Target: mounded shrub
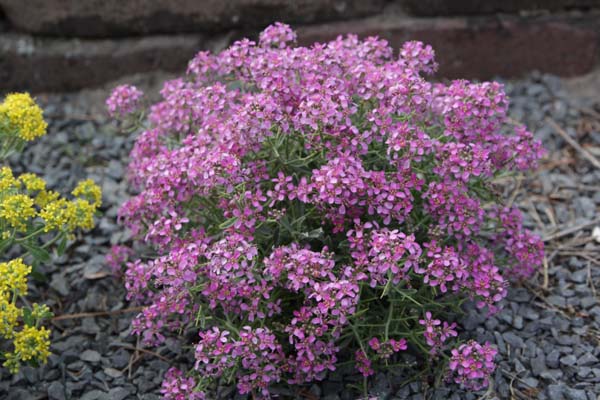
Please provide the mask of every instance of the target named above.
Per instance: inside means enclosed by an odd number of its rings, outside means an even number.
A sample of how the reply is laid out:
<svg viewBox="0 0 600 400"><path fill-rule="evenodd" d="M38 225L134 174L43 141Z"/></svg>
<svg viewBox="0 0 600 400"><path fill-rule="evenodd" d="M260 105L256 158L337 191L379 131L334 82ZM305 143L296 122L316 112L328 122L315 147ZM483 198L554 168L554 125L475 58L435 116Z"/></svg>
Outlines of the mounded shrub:
<svg viewBox="0 0 600 400"><path fill-rule="evenodd" d="M429 82L423 77L437 68L432 47L408 41L396 56L384 40L351 36L308 47L296 47L296 35L287 25L274 24L261 33L259 43L243 39L217 55L201 51L189 64L187 76L164 83L161 101L149 107L146 122L131 154L130 179L140 192L121 207L120 218L155 254L126 264L125 281L129 297L147 305L134 321L134 330L147 344L158 345L169 335L192 334L187 350L196 360L187 372L170 369L162 388L165 399L203 399L218 382L236 384L239 392L267 398L271 387L322 380L341 364L351 363L366 377L383 368L410 368L475 389L484 388L494 368L495 349L490 344L459 341L457 319L465 302L495 313L511 280L529 277L542 262L543 245L539 238L523 228L519 210L506 205L497 182L534 167L543 150L523 126L512 124L507 117L508 100L500 83L456 81L446 84ZM120 87L107 102L112 114L140 119L141 92L131 86Z"/></svg>

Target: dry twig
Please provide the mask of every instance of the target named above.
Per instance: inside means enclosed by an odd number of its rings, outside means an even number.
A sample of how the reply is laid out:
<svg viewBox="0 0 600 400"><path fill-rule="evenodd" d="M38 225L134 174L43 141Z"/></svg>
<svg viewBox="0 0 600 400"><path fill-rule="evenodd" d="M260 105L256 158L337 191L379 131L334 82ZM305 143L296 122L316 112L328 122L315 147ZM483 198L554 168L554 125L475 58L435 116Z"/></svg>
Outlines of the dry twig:
<svg viewBox="0 0 600 400"><path fill-rule="evenodd" d="M600 170L600 161L589 152L581 146L573 139L551 118L547 118L547 120L554 128L557 133L570 145L576 150L593 165Z"/></svg>
<svg viewBox="0 0 600 400"><path fill-rule="evenodd" d="M135 351L147 354L152 355L166 362L170 363L174 362L171 360L155 352L135 346L130 345L126 344L117 343L113 343L108 346L111 347L118 347Z"/></svg>
<svg viewBox="0 0 600 400"><path fill-rule="evenodd" d="M132 312L136 312L140 311L145 307L139 306L141 307L135 307L118 310L112 311L89 312L70 314L66 314L57 316L51 319L52 322L63 320L83 318L92 317L99 317L117 315Z"/></svg>
<svg viewBox="0 0 600 400"><path fill-rule="evenodd" d="M596 218L596 219L579 224L555 233L548 235L543 238L543 241L546 242L570 235L577 232L581 230L600 223L600 217Z"/></svg>

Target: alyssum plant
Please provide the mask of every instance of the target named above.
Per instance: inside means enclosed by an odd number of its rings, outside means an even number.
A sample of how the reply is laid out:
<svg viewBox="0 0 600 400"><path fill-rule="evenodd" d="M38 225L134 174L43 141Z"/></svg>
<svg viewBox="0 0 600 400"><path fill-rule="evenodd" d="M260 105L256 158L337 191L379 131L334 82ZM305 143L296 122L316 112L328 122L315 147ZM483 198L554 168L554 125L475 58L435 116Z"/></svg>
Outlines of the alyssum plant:
<svg viewBox="0 0 600 400"><path fill-rule="evenodd" d="M216 381L236 383L239 392L269 398L269 388L280 383L299 384L325 378L341 362L351 362L366 377L383 367L400 368L403 354L417 354L423 368L433 365L448 378L475 390L486 386L494 365L495 349L486 343L458 342L455 315L466 298L493 313L506 292L509 278L529 276L542 261L542 241L523 228L518 210L504 206L493 184L496 178L533 167L543 150L524 127L507 125L507 99L500 84L454 81L448 85L428 83L421 75L436 70L432 48L416 41L404 44L397 58L384 40L351 36L308 48L294 46L296 35L287 25L275 24L262 32L258 44L242 39L218 55L201 52L190 62L187 77L165 83L162 101L149 108L147 129L139 136L131 155L130 176L141 192L124 204L119 215L124 223L156 250L156 257L128 263L125 276L129 296L148 304L134 321L134 330L149 344L160 344L168 334L196 330L195 364L187 374L173 368L166 376L162 390L166 399L203 399ZM142 94L132 86L122 86L107 100L112 113L122 115L134 112Z"/></svg>
<svg viewBox="0 0 600 400"><path fill-rule="evenodd" d="M26 300L28 289L28 279L37 265L50 260L50 251L54 245L59 255L65 250L68 238L78 229L91 229L94 225L93 216L101 202L101 190L90 180L81 181L72 192L73 199L69 200L46 188L46 182L36 174L26 173L16 176L6 162L10 155L20 152L27 143L45 134L47 126L41 109L27 93L8 94L0 106L0 165L0 209L0 259L0 278L0 363L11 372L16 373L22 364L38 365L45 362L50 353L50 331L42 325L44 320L52 315L47 305L31 304ZM7 260L5 254L10 249L21 251L22 258ZM23 259L28 256L34 261L31 265L26 264Z"/></svg>

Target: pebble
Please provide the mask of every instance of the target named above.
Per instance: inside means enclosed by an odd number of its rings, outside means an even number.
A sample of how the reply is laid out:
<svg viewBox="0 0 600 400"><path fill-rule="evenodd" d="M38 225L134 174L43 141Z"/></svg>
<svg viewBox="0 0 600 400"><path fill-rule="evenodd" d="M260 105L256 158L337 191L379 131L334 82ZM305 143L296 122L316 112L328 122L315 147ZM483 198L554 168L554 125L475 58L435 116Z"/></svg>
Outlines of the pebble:
<svg viewBox="0 0 600 400"><path fill-rule="evenodd" d="M571 388L565 388L564 392L565 396L568 400L587 400L587 395L585 391L583 390Z"/></svg>
<svg viewBox="0 0 600 400"><path fill-rule="evenodd" d="M81 354L80 359L83 361L94 363L100 362L101 356L97 351L92 350L86 350Z"/></svg>
<svg viewBox="0 0 600 400"><path fill-rule="evenodd" d="M50 283L50 287L60 294L60 295L64 297L69 295L70 291L69 285L65 276L64 275L54 274L52 278Z"/></svg>
<svg viewBox="0 0 600 400"><path fill-rule="evenodd" d="M547 369L546 364L546 359L544 353L540 353L538 356L531 359L531 364L532 372L534 376L540 376L541 373Z"/></svg>
<svg viewBox="0 0 600 400"><path fill-rule="evenodd" d="M577 362L577 358L572 354L565 356L560 359L560 364L562 365L569 366L573 366Z"/></svg>
<svg viewBox="0 0 600 400"><path fill-rule="evenodd" d="M124 375L123 374L121 371L114 368L108 367L107 367L103 370L106 375L112 378L118 378Z"/></svg>
<svg viewBox="0 0 600 400"><path fill-rule="evenodd" d="M560 353L557 349L553 349L546 357L546 361L547 365L551 368L558 368L559 364L559 361Z"/></svg>
<svg viewBox="0 0 600 400"><path fill-rule="evenodd" d="M108 399L108 395L107 393L100 390L92 390L83 394L80 400L91 400Z"/></svg>
<svg viewBox="0 0 600 400"><path fill-rule="evenodd" d="M556 295L551 295L546 298L546 301L550 304L560 308L564 308L566 305L566 301L564 297Z"/></svg>
<svg viewBox="0 0 600 400"><path fill-rule="evenodd" d="M122 387L116 387L109 390L108 397L112 400L123 400L127 398L130 394L130 391Z"/></svg>
<svg viewBox="0 0 600 400"><path fill-rule="evenodd" d="M596 357L592 354L588 352L587 352L577 360L577 365L582 366L588 366L593 365L598 363L598 358Z"/></svg>
<svg viewBox="0 0 600 400"><path fill-rule="evenodd" d="M561 385L552 384L547 387L547 392L550 399L555 400L562 400L564 399L563 392L563 386Z"/></svg>
<svg viewBox="0 0 600 400"><path fill-rule="evenodd" d="M573 282L580 283L584 283L587 281L588 275L588 270L586 269L582 269L571 273L571 279Z"/></svg>
<svg viewBox="0 0 600 400"><path fill-rule="evenodd" d="M513 347L520 348L524 347L524 342L522 338L517 335L513 332L507 332L503 334L503 339L509 344Z"/></svg>
<svg viewBox="0 0 600 400"><path fill-rule="evenodd" d="M47 393L48 395L49 400L65 400L66 398L64 385L58 381L53 381L48 387Z"/></svg>

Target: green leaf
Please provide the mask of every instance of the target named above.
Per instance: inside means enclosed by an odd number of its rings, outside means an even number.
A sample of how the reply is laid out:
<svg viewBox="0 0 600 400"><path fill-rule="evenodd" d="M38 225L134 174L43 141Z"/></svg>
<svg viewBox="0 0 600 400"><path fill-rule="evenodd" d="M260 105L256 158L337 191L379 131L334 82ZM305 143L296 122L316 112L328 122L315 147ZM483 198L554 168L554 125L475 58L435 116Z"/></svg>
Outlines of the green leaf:
<svg viewBox="0 0 600 400"><path fill-rule="evenodd" d="M23 319L24 323L28 326L34 326L35 324L35 320L32 315L32 311L28 308L24 307L23 310Z"/></svg>
<svg viewBox="0 0 600 400"><path fill-rule="evenodd" d="M0 242L0 253L2 252L12 245L13 241L13 240L12 236L11 238L5 239L1 241Z"/></svg>
<svg viewBox="0 0 600 400"><path fill-rule="evenodd" d="M39 262L35 261L32 265L32 270L30 274L30 277L37 282L46 282L48 281L48 277L44 274L39 271Z"/></svg>
<svg viewBox="0 0 600 400"><path fill-rule="evenodd" d="M38 261L44 263L48 262L51 260L51 256L49 252L42 248L38 246L31 244L23 244L23 247Z"/></svg>
<svg viewBox="0 0 600 400"><path fill-rule="evenodd" d="M219 225L218 227L222 230L226 229L232 226L236 223L237 219L237 217L233 217L228 219Z"/></svg>
<svg viewBox="0 0 600 400"><path fill-rule="evenodd" d="M293 235L294 231L288 220L287 215L280 219L280 221L282 226L289 232Z"/></svg>
<svg viewBox="0 0 600 400"><path fill-rule="evenodd" d="M56 249L58 255L61 256L64 254L66 249L68 240L67 239L66 235L64 235L61 239Z"/></svg>

